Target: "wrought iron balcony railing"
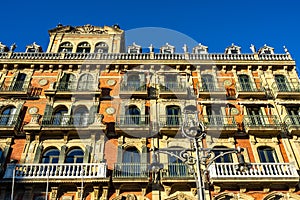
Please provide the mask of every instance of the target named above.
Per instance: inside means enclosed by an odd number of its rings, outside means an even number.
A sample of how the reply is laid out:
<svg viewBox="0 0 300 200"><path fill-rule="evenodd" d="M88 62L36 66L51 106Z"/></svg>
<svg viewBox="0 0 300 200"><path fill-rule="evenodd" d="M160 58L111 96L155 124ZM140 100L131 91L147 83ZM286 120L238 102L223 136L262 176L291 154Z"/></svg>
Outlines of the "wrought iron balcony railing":
<svg viewBox="0 0 300 200"><path fill-rule="evenodd" d="M122 83L120 86L121 93L122 92L143 92L147 91L146 85L144 84L140 85L142 84L139 82L129 82L126 84Z"/></svg>
<svg viewBox="0 0 300 200"><path fill-rule="evenodd" d="M205 126L210 127L237 127L237 124L234 117L233 116L215 115L206 115L208 116L203 116L203 121Z"/></svg>
<svg viewBox="0 0 300 200"><path fill-rule="evenodd" d="M245 126L250 127L263 127L267 128L274 127L280 127L280 124L277 118L277 116L273 115L246 115L248 116L244 116L244 118L243 122Z"/></svg>
<svg viewBox="0 0 300 200"><path fill-rule="evenodd" d="M164 169L162 171L162 177L165 178L187 178L195 176L193 174L190 170L186 164L182 163L167 163L169 164L164 164Z"/></svg>
<svg viewBox="0 0 300 200"><path fill-rule="evenodd" d="M20 92L24 91L24 92L28 91L29 87L30 89L29 82L19 81L15 81L17 82L9 82L3 83L3 84L0 88L0 92Z"/></svg>
<svg viewBox="0 0 300 200"><path fill-rule="evenodd" d="M38 164L8 164L6 171L3 178L5 179L12 178L15 172L15 179L21 180L32 179L38 180L39 179L58 179L95 178L106 178L107 167L105 163L71 163L73 164L66 163L62 164L54 163L49 163L45 164L42 163Z"/></svg>
<svg viewBox="0 0 300 200"><path fill-rule="evenodd" d="M149 126L150 122L150 116L148 115L119 115L121 116L117 116L116 121L116 125L121 126Z"/></svg>
<svg viewBox="0 0 300 200"><path fill-rule="evenodd" d="M285 116L284 120L285 124L289 127L290 126L299 126L300 128L300 116L296 115L289 115Z"/></svg>
<svg viewBox="0 0 300 200"><path fill-rule="evenodd" d="M278 92L281 93L300 93L300 86L299 82L294 83L288 82L278 83L274 82L272 85L273 90L278 93Z"/></svg>
<svg viewBox="0 0 300 200"><path fill-rule="evenodd" d="M62 81L58 83L57 87L57 91L69 92L74 91L80 91L78 92L87 91L94 91L98 89L97 84L96 86L95 81L82 81L76 82L78 81L70 82L62 82Z"/></svg>
<svg viewBox="0 0 300 200"><path fill-rule="evenodd" d="M160 85L160 91L163 92L187 92L187 88L185 83L181 82L167 82L163 85Z"/></svg>
<svg viewBox="0 0 300 200"><path fill-rule="evenodd" d="M265 92L265 89L262 87L255 87L250 84L252 83L238 83L237 85L236 83L236 88L238 92Z"/></svg>
<svg viewBox="0 0 300 200"><path fill-rule="evenodd" d="M118 178L148 178L149 176L149 164L147 163L116 163L114 164L113 177Z"/></svg>
<svg viewBox="0 0 300 200"><path fill-rule="evenodd" d="M215 83L206 83L199 86L199 92L225 92L225 88L223 87L217 87Z"/></svg>
<svg viewBox="0 0 300 200"><path fill-rule="evenodd" d="M182 120L183 120L181 115L161 115L159 121L160 126L163 127L177 127L181 126L183 122Z"/></svg>
<svg viewBox="0 0 300 200"><path fill-rule="evenodd" d="M89 116L89 114L85 114L87 115L69 115L57 116L53 115L49 116L44 116L43 119L42 124L43 126L60 127L71 127L69 126L76 127L84 127L94 123L95 117L96 116Z"/></svg>
<svg viewBox="0 0 300 200"><path fill-rule="evenodd" d="M289 179L300 179L295 166L289 163L250 163L248 168L244 170L240 170L239 164L235 163L215 163L210 166L208 170L209 170L209 175L210 179L216 179L214 180L220 179L224 180L225 179L233 179L236 181L244 181L250 178L254 179L258 181L263 179L267 179L271 182L275 179L279 180L280 179L288 180Z"/></svg>

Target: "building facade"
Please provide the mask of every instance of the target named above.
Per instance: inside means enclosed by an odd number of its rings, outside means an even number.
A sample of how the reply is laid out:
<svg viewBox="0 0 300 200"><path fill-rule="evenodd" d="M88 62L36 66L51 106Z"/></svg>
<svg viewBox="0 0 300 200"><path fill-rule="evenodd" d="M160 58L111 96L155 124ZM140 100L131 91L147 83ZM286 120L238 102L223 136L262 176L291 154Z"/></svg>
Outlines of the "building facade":
<svg viewBox="0 0 300 200"><path fill-rule="evenodd" d="M154 53L152 45L146 54L138 43L125 47L125 32L117 25L100 27L88 25L74 27L59 25L49 31L50 40L46 53L35 43L27 46L26 52L14 52L14 46L9 48L0 42L0 199L32 200L80 200L167 199L183 199L190 200L199 198L199 184L203 186L204 199L225 200L274 200L285 199L296 200L300 199L299 182L300 152L300 88L295 62L285 47L285 54L276 54L273 48L266 45L256 51L253 45L251 54L243 54L240 47L233 44L225 49L225 53L208 53L208 47L200 44L189 51L184 46L184 53L175 53L175 47L167 43L160 48L160 53ZM193 139L184 136L185 110L193 110L197 113L192 122L199 120L203 127L204 137L193 145ZM199 156L195 148L199 148L200 152L199 162L189 165L184 159L183 149L194 158ZM245 150L240 153L228 153L239 146ZM201 175L200 184L198 178L196 167L200 167Z"/></svg>

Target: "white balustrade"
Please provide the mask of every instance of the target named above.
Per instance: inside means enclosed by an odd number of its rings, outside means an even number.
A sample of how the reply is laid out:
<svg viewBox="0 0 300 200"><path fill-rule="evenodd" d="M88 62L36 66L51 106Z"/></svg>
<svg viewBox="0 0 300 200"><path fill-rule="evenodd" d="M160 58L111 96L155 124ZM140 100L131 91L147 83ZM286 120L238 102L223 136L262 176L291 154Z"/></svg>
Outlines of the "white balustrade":
<svg viewBox="0 0 300 200"><path fill-rule="evenodd" d="M285 178L283 179L294 178L299 178L299 176L295 167L295 166L290 163L251 163L248 168L239 169L239 165L236 163L215 163L210 166L208 170L209 170L209 175L211 179L215 179L222 178L220 179L229 178L239 178L243 179L248 178L275 178L280 179Z"/></svg>
<svg viewBox="0 0 300 200"><path fill-rule="evenodd" d="M41 163L39 164L8 164L5 175L4 174L4 179L11 178L13 177L13 172L15 172L15 179L47 179L45 178L52 179L63 179L86 178L106 178L106 171L107 167L105 163L77 163L71 164L65 163L61 164L55 163L45 164Z"/></svg>

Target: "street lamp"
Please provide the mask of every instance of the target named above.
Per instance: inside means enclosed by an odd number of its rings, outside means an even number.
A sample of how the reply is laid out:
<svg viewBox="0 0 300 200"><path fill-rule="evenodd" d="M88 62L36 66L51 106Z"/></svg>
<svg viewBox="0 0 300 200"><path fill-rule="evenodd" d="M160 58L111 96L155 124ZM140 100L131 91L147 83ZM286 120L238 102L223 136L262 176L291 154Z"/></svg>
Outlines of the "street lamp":
<svg viewBox="0 0 300 200"><path fill-rule="evenodd" d="M227 148L202 148L202 139L206 137L205 128L203 122L198 119L198 112L194 110L194 106L188 107L184 110L183 121L181 128L181 132L184 137L189 138L193 145L192 149L180 149L181 151L178 155L173 153L174 150L178 151L178 148L160 148L160 149L153 147L152 164L150 165L150 169L154 178L154 183L158 183L159 175L159 170L163 168L162 164L158 162L157 155L161 153L176 157L177 158L187 165L193 174L196 182L198 200L205 200L205 182L202 176L207 175L208 171L207 170L214 161L219 158L225 155L235 153L237 154L239 164L237 169L243 171L246 164L244 160L244 156L240 153L245 149L239 148L241 147L231 149ZM213 150L224 151L216 156ZM202 175L201 171L202 164L204 167L204 171ZM196 153L193 157L192 152ZM196 166L196 170L194 169Z"/></svg>

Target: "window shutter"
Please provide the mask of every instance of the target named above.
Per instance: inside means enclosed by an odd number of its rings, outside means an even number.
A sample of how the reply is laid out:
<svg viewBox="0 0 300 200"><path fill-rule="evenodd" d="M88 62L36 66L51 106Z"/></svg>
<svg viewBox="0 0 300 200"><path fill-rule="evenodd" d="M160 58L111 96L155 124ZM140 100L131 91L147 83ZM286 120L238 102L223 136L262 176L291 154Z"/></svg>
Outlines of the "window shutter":
<svg viewBox="0 0 300 200"><path fill-rule="evenodd" d="M90 124L94 123L95 119L95 114L97 113L98 109L98 105L93 105L90 109L88 121L88 124Z"/></svg>
<svg viewBox="0 0 300 200"><path fill-rule="evenodd" d="M50 124L51 116L52 118L53 107L51 105L47 104L46 105L43 117L43 124Z"/></svg>

